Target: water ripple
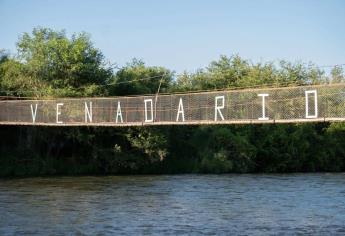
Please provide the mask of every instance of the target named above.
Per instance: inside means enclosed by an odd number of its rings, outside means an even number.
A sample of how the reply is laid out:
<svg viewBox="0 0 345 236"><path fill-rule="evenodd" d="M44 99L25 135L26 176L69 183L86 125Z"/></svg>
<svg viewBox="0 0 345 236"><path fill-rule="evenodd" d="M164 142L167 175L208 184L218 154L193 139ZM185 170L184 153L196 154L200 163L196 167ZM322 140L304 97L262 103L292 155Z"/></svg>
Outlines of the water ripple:
<svg viewBox="0 0 345 236"><path fill-rule="evenodd" d="M85 177L31 178L26 179L0 180L0 235L32 234L39 235L64 235L68 234L87 235L111 235L115 234L128 235L174 235L178 234L197 235L289 235L293 234L314 235L345 235L345 174L322 174L256 175L196 175Z"/></svg>

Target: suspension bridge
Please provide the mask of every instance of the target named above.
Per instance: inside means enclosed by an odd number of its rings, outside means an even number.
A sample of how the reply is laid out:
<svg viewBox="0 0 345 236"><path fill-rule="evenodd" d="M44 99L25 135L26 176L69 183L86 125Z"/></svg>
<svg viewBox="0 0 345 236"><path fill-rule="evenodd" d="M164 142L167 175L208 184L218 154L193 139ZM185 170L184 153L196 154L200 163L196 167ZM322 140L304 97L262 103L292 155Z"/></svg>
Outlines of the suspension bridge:
<svg viewBox="0 0 345 236"><path fill-rule="evenodd" d="M210 124L240 124L263 123L289 123L310 122L345 121L345 84L326 84L322 85L313 85L289 87L247 89L165 94L158 94L139 96L92 98L63 98L39 100L0 100L0 125L29 125L52 126L133 126L156 125L187 125Z"/></svg>

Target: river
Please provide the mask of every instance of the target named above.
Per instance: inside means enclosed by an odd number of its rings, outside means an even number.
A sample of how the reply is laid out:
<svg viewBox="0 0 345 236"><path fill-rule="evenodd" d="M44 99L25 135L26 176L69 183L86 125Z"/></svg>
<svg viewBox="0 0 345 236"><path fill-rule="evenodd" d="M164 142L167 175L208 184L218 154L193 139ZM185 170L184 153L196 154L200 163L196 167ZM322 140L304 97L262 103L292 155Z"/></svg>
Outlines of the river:
<svg viewBox="0 0 345 236"><path fill-rule="evenodd" d="M174 235L178 234L199 235L262 235L292 234L315 235L345 235L345 174L321 173L323 174L245 175L184 175L138 176L80 177L65 177L10 179L0 180L0 235L21 235L25 234L46 235L149 235Z"/></svg>

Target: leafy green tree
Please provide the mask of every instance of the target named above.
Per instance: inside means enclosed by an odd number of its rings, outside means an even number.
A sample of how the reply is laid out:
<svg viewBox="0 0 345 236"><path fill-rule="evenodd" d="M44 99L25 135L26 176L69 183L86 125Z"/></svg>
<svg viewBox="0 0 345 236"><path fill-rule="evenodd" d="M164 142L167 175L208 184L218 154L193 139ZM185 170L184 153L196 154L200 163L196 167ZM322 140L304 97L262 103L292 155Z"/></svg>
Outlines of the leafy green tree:
<svg viewBox="0 0 345 236"><path fill-rule="evenodd" d="M2 84L3 79L5 70L4 69L4 63L8 61L9 59L9 55L4 49L0 49L0 95L6 95L6 92L3 87Z"/></svg>
<svg viewBox="0 0 345 236"><path fill-rule="evenodd" d="M35 28L31 34L24 33L17 44L18 55L3 64L3 77L1 82L4 88L14 91L15 95L34 96L95 96L106 95L104 85L108 82L112 74L112 68L106 65L103 54L93 46L89 36L85 33L77 34L73 34L71 38L67 38L65 31L56 31L46 28Z"/></svg>
<svg viewBox="0 0 345 236"><path fill-rule="evenodd" d="M122 68L119 69L113 77L111 83L112 85L108 87L109 94L118 96L123 95L151 94L156 94L159 88L160 93L168 92L170 88L173 77L173 73L166 69L162 67L147 67L141 60L133 59L132 61Z"/></svg>
<svg viewBox="0 0 345 236"><path fill-rule="evenodd" d="M334 66L336 67L332 68L331 73L331 82L334 83L340 83L345 81L345 77L343 68L340 66Z"/></svg>
<svg viewBox="0 0 345 236"><path fill-rule="evenodd" d="M205 90L220 89L262 86L279 86L291 84L316 84L328 82L329 78L324 75L324 72L312 64L307 65L302 63L293 63L285 61L280 61L278 66L271 62L265 63L259 63L255 64L236 55L229 57L223 55L217 61L212 61L206 69L201 69L193 74L184 73L178 76L176 83L174 86L175 90L179 91L198 90Z"/></svg>

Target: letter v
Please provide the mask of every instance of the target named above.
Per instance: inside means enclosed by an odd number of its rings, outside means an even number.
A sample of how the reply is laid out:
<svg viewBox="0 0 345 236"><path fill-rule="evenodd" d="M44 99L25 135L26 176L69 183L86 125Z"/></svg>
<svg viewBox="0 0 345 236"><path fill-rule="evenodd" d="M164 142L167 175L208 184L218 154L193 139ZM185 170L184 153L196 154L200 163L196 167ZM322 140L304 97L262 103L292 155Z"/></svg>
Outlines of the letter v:
<svg viewBox="0 0 345 236"><path fill-rule="evenodd" d="M34 111L33 106L31 103L31 108L32 118L32 122L35 123L37 111L38 104L35 104L35 109Z"/></svg>

